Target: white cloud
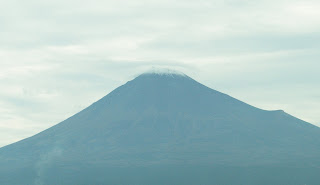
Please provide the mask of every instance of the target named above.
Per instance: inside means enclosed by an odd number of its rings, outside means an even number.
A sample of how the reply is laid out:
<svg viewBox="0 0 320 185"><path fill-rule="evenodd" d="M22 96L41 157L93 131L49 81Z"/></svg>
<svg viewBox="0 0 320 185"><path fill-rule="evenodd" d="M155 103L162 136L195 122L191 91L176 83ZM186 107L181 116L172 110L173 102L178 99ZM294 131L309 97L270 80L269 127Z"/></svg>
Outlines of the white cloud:
<svg viewBox="0 0 320 185"><path fill-rule="evenodd" d="M180 70L212 88L222 91L261 108L270 109L281 109L313 123L320 123L320 118L317 112L320 108L319 89L319 77L320 19L319 10L320 6L319 1L282 0L278 1L216 0L176 0L133 0L129 1L119 0L64 1L60 0L31 0L29 1L4 1L0 7L0 106L0 133L0 146L36 133L74 114L141 72L153 66L162 66Z"/></svg>

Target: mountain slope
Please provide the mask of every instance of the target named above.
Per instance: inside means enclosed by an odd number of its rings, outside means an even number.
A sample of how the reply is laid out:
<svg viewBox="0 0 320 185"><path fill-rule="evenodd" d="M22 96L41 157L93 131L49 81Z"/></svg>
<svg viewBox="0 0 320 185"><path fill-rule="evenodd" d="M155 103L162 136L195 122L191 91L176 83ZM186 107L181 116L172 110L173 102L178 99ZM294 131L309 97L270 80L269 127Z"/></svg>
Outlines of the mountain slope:
<svg viewBox="0 0 320 185"><path fill-rule="evenodd" d="M0 180L0 184L129 184L133 182L137 184L198 184L202 178L204 184L266 184L271 183L298 184L305 183L312 184L320 181L316 174L319 170L320 164L320 128L293 117L282 111L265 111L254 107L205 86L184 75L178 74L163 74L147 73L140 76L120 87L82 111L68 119L34 136L0 149ZM126 177L120 178L124 173Z"/></svg>

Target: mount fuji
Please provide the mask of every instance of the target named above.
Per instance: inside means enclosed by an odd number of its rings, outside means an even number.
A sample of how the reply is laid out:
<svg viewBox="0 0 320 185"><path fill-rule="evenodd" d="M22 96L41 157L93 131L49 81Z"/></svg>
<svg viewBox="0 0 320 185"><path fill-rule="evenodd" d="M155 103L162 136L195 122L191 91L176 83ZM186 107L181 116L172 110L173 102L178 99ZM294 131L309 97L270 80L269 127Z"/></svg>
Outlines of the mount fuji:
<svg viewBox="0 0 320 185"><path fill-rule="evenodd" d="M118 88L80 112L56 125L33 136L7 146L0 148L0 185L7 185L127 185L163 185L167 184L192 185L231 185L285 185L320 185L320 128L292 116L281 110L269 111L263 110L247 104L230 96L212 89L201 84L184 74L172 72L151 72L142 74Z"/></svg>

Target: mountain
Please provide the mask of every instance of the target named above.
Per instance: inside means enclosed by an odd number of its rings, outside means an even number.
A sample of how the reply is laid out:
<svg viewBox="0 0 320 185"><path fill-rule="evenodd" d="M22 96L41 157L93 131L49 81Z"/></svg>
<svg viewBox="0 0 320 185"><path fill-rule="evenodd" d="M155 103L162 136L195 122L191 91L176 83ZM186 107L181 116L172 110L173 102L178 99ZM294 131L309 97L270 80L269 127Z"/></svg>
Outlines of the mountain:
<svg viewBox="0 0 320 185"><path fill-rule="evenodd" d="M13 144L0 148L0 185L7 185L81 185L106 184L119 185L126 184L153 185L176 184L195 185L204 184L261 185L279 184L302 185L320 185L320 128L296 118L280 110L268 111L257 108L222 93L209 88L197 82L184 74L166 73L145 73L119 87L98 101L80 112L60 123L38 134Z"/></svg>

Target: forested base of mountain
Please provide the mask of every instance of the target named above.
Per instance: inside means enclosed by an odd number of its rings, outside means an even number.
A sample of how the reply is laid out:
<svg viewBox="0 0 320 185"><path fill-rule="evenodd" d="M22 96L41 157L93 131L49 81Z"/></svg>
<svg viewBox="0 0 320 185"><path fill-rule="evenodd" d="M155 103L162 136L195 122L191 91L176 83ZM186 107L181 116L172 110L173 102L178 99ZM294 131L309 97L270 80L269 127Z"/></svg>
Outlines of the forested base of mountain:
<svg viewBox="0 0 320 185"><path fill-rule="evenodd" d="M164 165L154 165L146 167L107 167L103 166L91 168L90 166L70 165L54 166L50 168L42 168L40 167L32 169L22 168L14 173L9 171L0 171L0 184L3 185L66 185L319 185L320 181L320 168L312 167L294 167L272 166L255 166L245 167L215 166L181 165L176 166Z"/></svg>

